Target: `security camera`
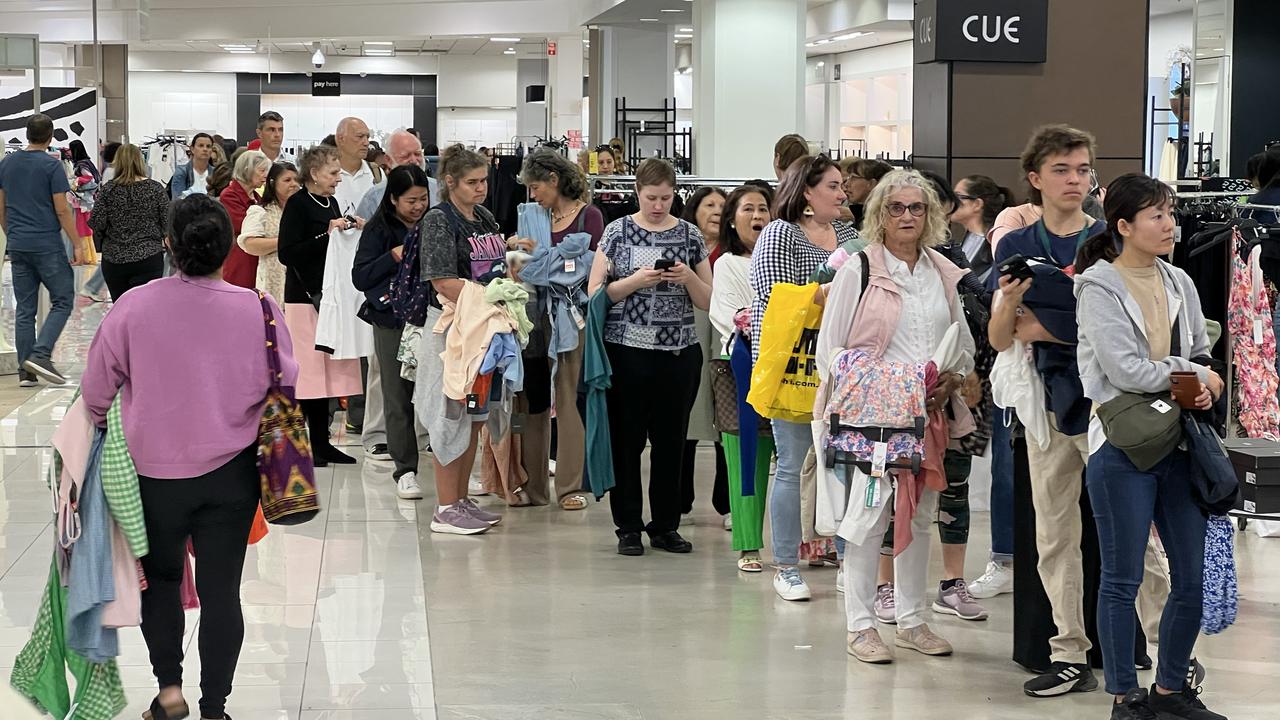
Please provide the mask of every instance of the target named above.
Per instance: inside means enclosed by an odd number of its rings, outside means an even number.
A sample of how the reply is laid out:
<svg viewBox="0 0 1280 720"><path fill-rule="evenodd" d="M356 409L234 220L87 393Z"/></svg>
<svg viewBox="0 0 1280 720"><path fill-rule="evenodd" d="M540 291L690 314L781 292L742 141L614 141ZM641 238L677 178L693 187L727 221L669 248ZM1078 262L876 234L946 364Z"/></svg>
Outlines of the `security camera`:
<svg viewBox="0 0 1280 720"><path fill-rule="evenodd" d="M326 58L321 50L317 48L314 53L311 60L313 65L316 69L320 69L324 66Z"/></svg>

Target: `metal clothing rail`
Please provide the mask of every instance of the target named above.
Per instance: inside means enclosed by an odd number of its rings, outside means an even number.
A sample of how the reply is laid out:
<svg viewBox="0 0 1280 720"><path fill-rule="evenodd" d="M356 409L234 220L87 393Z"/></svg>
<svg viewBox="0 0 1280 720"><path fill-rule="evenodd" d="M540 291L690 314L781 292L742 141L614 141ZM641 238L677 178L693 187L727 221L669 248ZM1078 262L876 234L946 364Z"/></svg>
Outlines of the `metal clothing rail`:
<svg viewBox="0 0 1280 720"><path fill-rule="evenodd" d="M766 178L715 178L685 175L677 175L677 185L685 186L694 185L733 187L760 180L764 180L775 186L777 181ZM599 175L588 177L593 182L603 182L634 183L637 178L633 175Z"/></svg>

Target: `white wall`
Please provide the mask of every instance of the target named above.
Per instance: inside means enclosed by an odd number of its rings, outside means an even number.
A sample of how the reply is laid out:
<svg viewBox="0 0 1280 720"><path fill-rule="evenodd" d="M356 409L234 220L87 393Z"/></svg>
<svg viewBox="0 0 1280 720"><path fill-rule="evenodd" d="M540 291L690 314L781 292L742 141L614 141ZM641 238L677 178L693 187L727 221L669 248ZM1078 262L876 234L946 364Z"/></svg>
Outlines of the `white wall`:
<svg viewBox="0 0 1280 720"><path fill-rule="evenodd" d="M261 101L263 110L275 110L285 118L286 144L308 146L318 144L326 135L334 133L339 122L345 117L359 117L371 128L371 137L385 147L385 138L395 129L413 127L413 98L409 96L375 95L345 95L337 97L316 97L292 94L265 94ZM238 138L242 144L252 138Z"/></svg>
<svg viewBox="0 0 1280 720"><path fill-rule="evenodd" d="M880 74L886 71L912 67L914 61L912 43L908 41L843 53L834 56L832 62L841 65L842 78L862 74Z"/></svg>
<svg viewBox="0 0 1280 720"><path fill-rule="evenodd" d="M496 106L515 108L517 102L517 62L515 56L478 56L444 55L438 57L439 65L437 92L437 103L439 108L454 107L489 108Z"/></svg>
<svg viewBox="0 0 1280 720"><path fill-rule="evenodd" d="M146 72L131 71L129 77L128 98L129 102L129 137L132 142L141 142L145 137L167 129L182 130L193 129L231 137L236 136L236 77L230 73L212 73Z"/></svg>
<svg viewBox="0 0 1280 720"><path fill-rule="evenodd" d="M510 143L517 132L517 114L515 109L503 110L484 108L442 108L438 109L437 128L438 145L442 148L458 142L471 147L487 146L491 148L500 143Z"/></svg>
<svg viewBox="0 0 1280 720"><path fill-rule="evenodd" d="M1166 78L1170 76L1170 57L1181 45L1190 48L1194 46L1194 33L1193 12L1189 11L1151 17L1148 52L1149 60L1148 77Z"/></svg>
<svg viewBox="0 0 1280 720"><path fill-rule="evenodd" d="M130 70L180 71L191 72L307 73L314 70L308 54L299 52L268 55L264 54L201 53L195 52L149 52L131 51L129 56ZM416 56L407 54L393 57L330 56L326 60L324 72L383 74L436 74L439 69L438 57L433 55Z"/></svg>

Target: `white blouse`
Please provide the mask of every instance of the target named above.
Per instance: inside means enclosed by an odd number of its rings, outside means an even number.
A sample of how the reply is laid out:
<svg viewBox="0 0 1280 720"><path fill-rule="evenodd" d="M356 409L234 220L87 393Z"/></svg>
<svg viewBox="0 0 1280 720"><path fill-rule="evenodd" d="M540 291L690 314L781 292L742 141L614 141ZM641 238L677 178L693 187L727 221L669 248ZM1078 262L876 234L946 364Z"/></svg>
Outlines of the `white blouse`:
<svg viewBox="0 0 1280 720"><path fill-rule="evenodd" d="M735 331L734 316L741 310L745 308L749 309L756 296L750 282L751 257L725 254L721 256L715 263L709 314L712 325L720 335L720 355L727 355L730 341Z"/></svg>

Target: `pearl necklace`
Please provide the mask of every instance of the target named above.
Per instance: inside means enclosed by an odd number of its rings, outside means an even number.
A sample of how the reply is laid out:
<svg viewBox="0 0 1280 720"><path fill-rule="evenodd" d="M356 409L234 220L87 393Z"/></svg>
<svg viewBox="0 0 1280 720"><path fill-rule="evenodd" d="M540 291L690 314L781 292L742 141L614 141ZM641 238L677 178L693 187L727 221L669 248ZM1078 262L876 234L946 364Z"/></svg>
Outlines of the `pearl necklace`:
<svg viewBox="0 0 1280 720"><path fill-rule="evenodd" d="M327 196L325 198L325 202L322 204L310 190L307 190L307 193L316 204L323 208L328 209L331 207L331 198Z"/></svg>

